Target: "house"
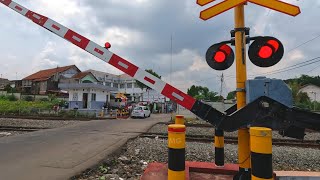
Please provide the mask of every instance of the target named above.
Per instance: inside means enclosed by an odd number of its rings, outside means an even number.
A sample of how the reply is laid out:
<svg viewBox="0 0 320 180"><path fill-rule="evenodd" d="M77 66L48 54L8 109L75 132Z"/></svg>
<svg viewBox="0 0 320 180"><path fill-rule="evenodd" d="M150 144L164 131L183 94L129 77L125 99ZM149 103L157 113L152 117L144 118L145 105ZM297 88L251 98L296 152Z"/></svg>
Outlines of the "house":
<svg viewBox="0 0 320 180"><path fill-rule="evenodd" d="M315 101L320 102L320 87L316 85L310 84L308 84L306 85L301 88L300 88L299 92L303 92L307 93L311 101Z"/></svg>
<svg viewBox="0 0 320 180"><path fill-rule="evenodd" d="M144 90L143 90L137 85L136 80L128 75L124 74L120 75L116 75L104 72L93 70L88 70L85 72L90 72L98 79L99 83L105 86L110 87L117 88L119 93L123 93L128 97L128 101L133 101L135 102L142 101L142 94L146 91Z"/></svg>
<svg viewBox="0 0 320 180"><path fill-rule="evenodd" d="M68 79L81 72L75 65L69 65L71 66L58 67L50 69L42 70L37 72L22 79L22 83L21 88L23 93L32 94L45 94L58 92L59 90L58 86L59 82L65 79Z"/></svg>
<svg viewBox="0 0 320 180"><path fill-rule="evenodd" d="M95 76L90 72L79 72L70 78L62 80L59 84L60 89L68 91L69 97L69 109L79 108L80 109L101 109L105 104L110 102L111 94L113 92L115 92L119 89L108 86L101 84Z"/></svg>
<svg viewBox="0 0 320 180"><path fill-rule="evenodd" d="M10 82L8 79L0 78L0 90L4 90L4 89Z"/></svg>

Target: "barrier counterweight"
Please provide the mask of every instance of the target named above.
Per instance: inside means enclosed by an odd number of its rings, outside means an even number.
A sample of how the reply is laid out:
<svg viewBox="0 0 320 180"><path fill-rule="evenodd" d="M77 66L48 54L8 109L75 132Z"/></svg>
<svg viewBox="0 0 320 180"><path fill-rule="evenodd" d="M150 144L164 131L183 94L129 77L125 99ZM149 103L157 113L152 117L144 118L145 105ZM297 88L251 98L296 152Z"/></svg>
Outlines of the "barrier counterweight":
<svg viewBox="0 0 320 180"><path fill-rule="evenodd" d="M168 180L185 180L185 135L186 129L185 125L177 124L173 124L168 126Z"/></svg>
<svg viewBox="0 0 320 180"><path fill-rule="evenodd" d="M250 138L251 160L251 164L252 168L251 174L252 172L251 179L254 180L272 180L273 178L272 157L272 130L268 128L256 127L251 127L250 130Z"/></svg>

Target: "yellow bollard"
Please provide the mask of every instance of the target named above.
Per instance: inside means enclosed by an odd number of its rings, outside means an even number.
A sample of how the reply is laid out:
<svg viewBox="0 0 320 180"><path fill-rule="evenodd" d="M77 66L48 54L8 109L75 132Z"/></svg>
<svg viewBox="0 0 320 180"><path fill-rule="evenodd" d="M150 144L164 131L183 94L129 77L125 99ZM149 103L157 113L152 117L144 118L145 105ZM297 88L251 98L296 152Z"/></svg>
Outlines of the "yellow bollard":
<svg viewBox="0 0 320 180"><path fill-rule="evenodd" d="M176 115L175 122L175 124L180 124L184 125L185 124L184 117L183 115Z"/></svg>
<svg viewBox="0 0 320 180"><path fill-rule="evenodd" d="M168 180L185 180L185 135L186 129L185 125L177 124L172 124L168 126Z"/></svg>
<svg viewBox="0 0 320 180"><path fill-rule="evenodd" d="M256 127L251 127L250 130L250 138L251 160L251 176L252 180L272 180L273 178L272 157L272 131L270 128Z"/></svg>
<svg viewBox="0 0 320 180"><path fill-rule="evenodd" d="M215 164L218 166L224 166L224 134L223 130L219 129L215 129L214 145L215 147Z"/></svg>

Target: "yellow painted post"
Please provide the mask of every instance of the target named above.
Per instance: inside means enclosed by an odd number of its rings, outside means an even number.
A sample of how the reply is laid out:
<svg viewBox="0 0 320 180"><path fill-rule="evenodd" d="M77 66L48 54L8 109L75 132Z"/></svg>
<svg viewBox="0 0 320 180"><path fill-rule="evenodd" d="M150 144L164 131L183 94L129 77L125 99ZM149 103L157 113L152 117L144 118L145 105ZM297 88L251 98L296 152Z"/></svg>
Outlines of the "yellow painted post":
<svg viewBox="0 0 320 180"><path fill-rule="evenodd" d="M272 131L270 128L256 127L251 127L250 130L250 141L252 172L251 179L254 180L272 180L273 178L272 157Z"/></svg>
<svg viewBox="0 0 320 180"><path fill-rule="evenodd" d="M172 124L168 126L168 180L185 180L186 176L185 175L185 135L186 129L185 125L177 124Z"/></svg>
<svg viewBox="0 0 320 180"><path fill-rule="evenodd" d="M185 123L184 116L182 115L176 115L175 122L175 124L180 124L184 125Z"/></svg>
<svg viewBox="0 0 320 180"><path fill-rule="evenodd" d="M246 41L244 29L245 28L244 11L244 4L235 7L235 47L236 53L235 51L236 57L236 79L237 95L236 93L237 101L237 109L243 108L246 104L245 83L247 79L246 64ZM235 175L235 179L240 179L244 177L250 177L250 137L248 128L238 129L238 148L239 170L239 174Z"/></svg>
<svg viewBox="0 0 320 180"><path fill-rule="evenodd" d="M224 166L224 134L223 130L219 129L215 129L214 145L215 147L215 164L218 166Z"/></svg>

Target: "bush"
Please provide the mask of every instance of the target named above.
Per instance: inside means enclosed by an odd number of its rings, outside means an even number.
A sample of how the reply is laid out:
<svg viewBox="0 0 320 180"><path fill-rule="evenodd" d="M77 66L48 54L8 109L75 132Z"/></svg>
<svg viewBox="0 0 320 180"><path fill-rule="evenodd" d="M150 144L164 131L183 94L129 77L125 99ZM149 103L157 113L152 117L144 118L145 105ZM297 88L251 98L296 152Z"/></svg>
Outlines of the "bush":
<svg viewBox="0 0 320 180"><path fill-rule="evenodd" d="M33 97L31 96L26 96L25 95L24 100L29 102L32 101L33 101Z"/></svg>
<svg viewBox="0 0 320 180"><path fill-rule="evenodd" d="M7 95L7 99L10 101L17 101L17 98L13 95L9 95L8 97Z"/></svg>
<svg viewBox="0 0 320 180"><path fill-rule="evenodd" d="M0 95L0 100L8 100L7 96L3 95Z"/></svg>
<svg viewBox="0 0 320 180"><path fill-rule="evenodd" d="M48 102L50 100L47 98L41 98L40 101L43 102Z"/></svg>

